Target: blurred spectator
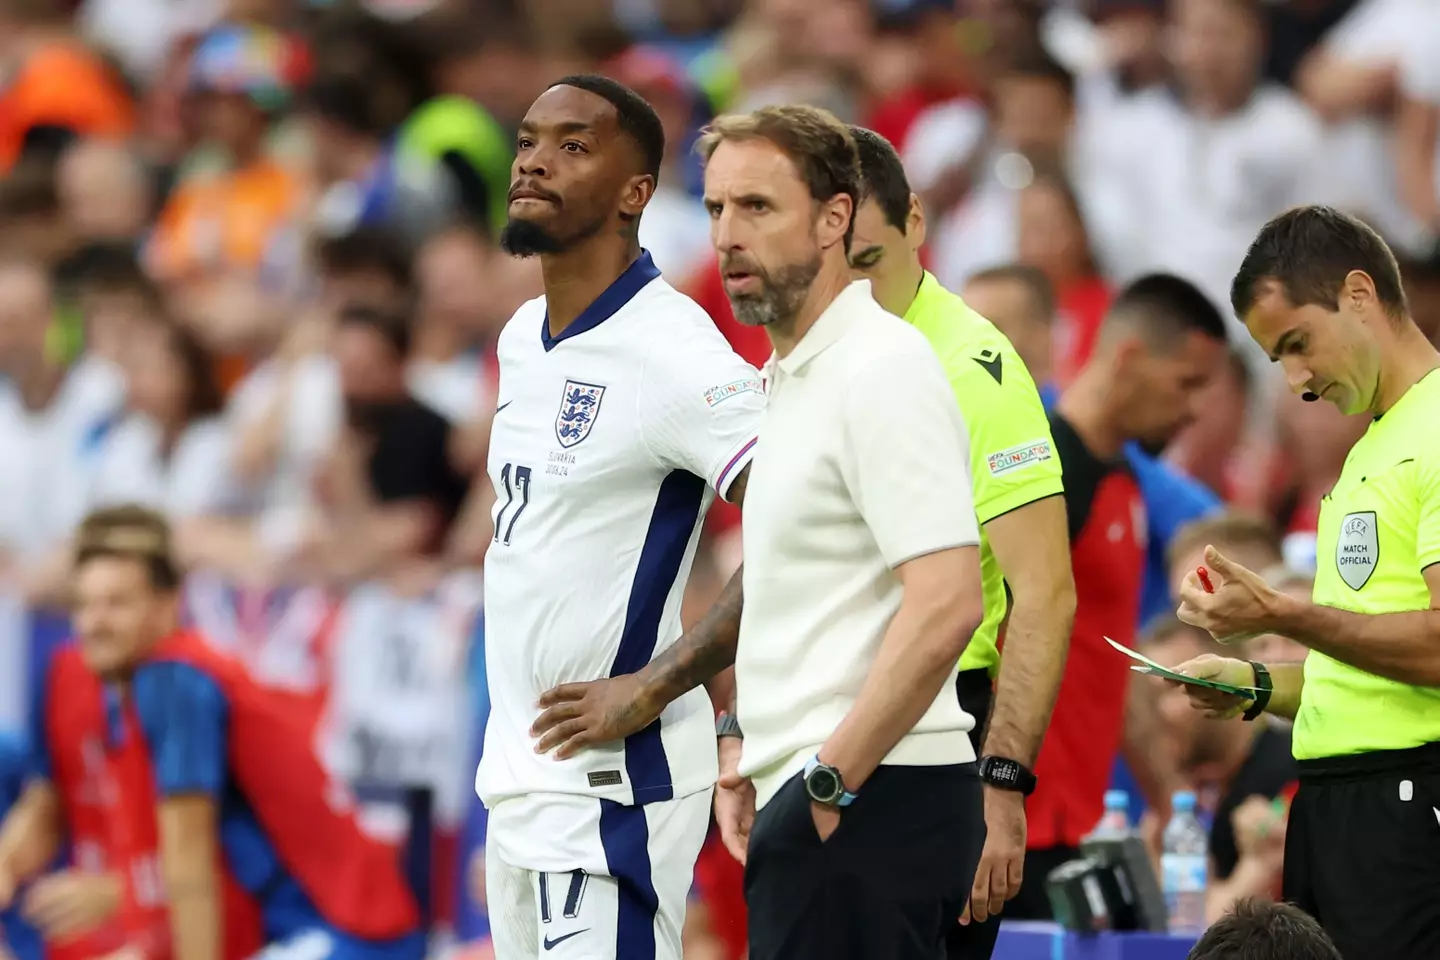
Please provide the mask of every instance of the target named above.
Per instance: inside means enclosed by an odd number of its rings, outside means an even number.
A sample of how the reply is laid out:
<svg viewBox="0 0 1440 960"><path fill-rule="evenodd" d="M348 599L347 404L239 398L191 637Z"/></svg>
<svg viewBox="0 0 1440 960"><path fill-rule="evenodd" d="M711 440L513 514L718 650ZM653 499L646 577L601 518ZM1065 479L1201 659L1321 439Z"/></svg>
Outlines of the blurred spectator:
<svg viewBox="0 0 1440 960"><path fill-rule="evenodd" d="M1232 346L1224 362L1205 389L1197 406L1195 419L1166 451L1166 460L1187 475L1196 479L1228 501L1242 499L1253 509L1259 506L1250 488L1265 479L1263 465L1245 462L1241 444L1246 435L1247 415L1250 410L1252 375L1240 350Z"/></svg>
<svg viewBox="0 0 1440 960"><path fill-rule="evenodd" d="M163 309L161 292L139 266L133 249L127 246L100 245L93 248L76 280L76 298L80 324L89 355L122 366L126 351L145 324L160 315Z"/></svg>
<svg viewBox="0 0 1440 960"><path fill-rule="evenodd" d="M1391 122L1399 99L1402 69L1418 35L1424 35L1424 4L1409 0L1354 0L1331 7L1346 13L1302 60L1294 81L1305 100L1327 123L1327 160L1322 193L1309 198L1313 201L1328 202L1360 217L1380 232L1399 252L1413 255L1427 253L1440 220L1417 218L1403 206L1404 180L1394 177Z"/></svg>
<svg viewBox="0 0 1440 960"><path fill-rule="evenodd" d="M1338 478L1346 456L1356 440L1364 433L1369 421L1363 417L1345 417L1329 403L1306 403L1297 395L1287 391L1278 398L1277 461L1284 474L1268 505L1284 531L1285 563L1296 570L1313 575L1316 569L1315 534L1320 504Z"/></svg>
<svg viewBox="0 0 1440 960"><path fill-rule="evenodd" d="M1043 271L1056 293L1057 309L1054 335L1056 346L1056 380L1062 386L1067 385L1088 359L1113 292L1101 275L1090 245L1081 208L1071 185L1058 170L1043 170L1019 193L1017 212L1017 245L1019 261Z"/></svg>
<svg viewBox="0 0 1440 960"><path fill-rule="evenodd" d="M873 86L877 87L878 101L870 104L863 126L873 129L903 152L915 120L928 108L965 97L978 87L978 79L956 28L953 0L887 0L878 4L878 35L872 52L866 59ZM893 90L878 75L883 70L892 70L900 77Z"/></svg>
<svg viewBox="0 0 1440 960"><path fill-rule="evenodd" d="M393 231L413 247L452 219L457 193L447 173L431 158L416 151L414 144L392 142L388 135L399 118L387 117L386 89L365 78L334 74L319 76L307 93L307 107L314 145L314 160L320 194L316 211L318 229L325 235L337 236L361 227L379 227Z"/></svg>
<svg viewBox="0 0 1440 960"><path fill-rule="evenodd" d="M1203 565L1206 546L1213 546L1226 556L1254 571L1265 572L1280 566L1283 561L1280 536L1273 524L1263 517L1231 511L1227 511L1188 524L1181 528L1171 542L1167 560L1172 589L1176 594L1185 577Z"/></svg>
<svg viewBox="0 0 1440 960"><path fill-rule="evenodd" d="M1401 55L1398 84L1401 97L1395 128L1395 160L1399 191L1410 214L1427 232L1432 240L1440 231L1440 174L1437 170L1436 158L1440 145L1440 69L1434 57L1435 45L1440 42L1440 9L1416 5L1408 10L1403 24L1408 40ZM1387 181L1384 170L1379 175Z"/></svg>
<svg viewBox="0 0 1440 960"><path fill-rule="evenodd" d="M209 34L195 51L189 78L202 142L223 149L228 169L211 177L198 176L184 181L173 192L160 215L147 251L148 268L165 283L201 284L219 275L241 275L275 292L294 288L300 250L297 230L303 196L297 177L267 154L267 140L273 116L288 102L300 54L285 37L256 27L226 27Z"/></svg>
<svg viewBox="0 0 1440 960"><path fill-rule="evenodd" d="M295 560L315 578L346 583L394 571L396 564L439 553L447 530L460 511L469 485L449 462L451 428L444 417L412 396L406 386L406 365L412 349L407 317L356 305L341 311L334 346L346 421L316 476L319 511Z"/></svg>
<svg viewBox="0 0 1440 960"><path fill-rule="evenodd" d="M1014 261L1020 253L1020 192L1033 183L1037 169L1061 172L1075 183L1085 201L1085 218L1075 218L1083 233L1085 220L1093 220L1102 235L1121 208L1109 194L1109 180L1100 176L1076 126L1074 76L1043 51L1035 51L1006 65L993 82L993 117L976 101L959 100L929 109L916 120L903 155L917 190L921 192L937 226L932 238L933 269L945 285L957 287L978 270ZM1074 279L1065 278L1067 297ZM1036 237L1030 236L1032 255Z"/></svg>
<svg viewBox="0 0 1440 960"><path fill-rule="evenodd" d="M83 140L67 149L56 166L56 183L62 214L70 230L82 245L99 242L136 244L148 228L154 205L154 186L148 171L133 150L125 146L100 140Z"/></svg>
<svg viewBox="0 0 1440 960"><path fill-rule="evenodd" d="M133 328L123 367L126 380L126 414L101 442L86 501L87 510L136 503L163 512L173 520L218 513L231 504L230 441L227 425L221 417L223 401L210 358L192 333L173 323L157 319Z"/></svg>
<svg viewBox="0 0 1440 960"><path fill-rule="evenodd" d="M712 255L709 234L709 215L688 187L694 171L694 154L689 150L701 111L700 92L678 64L659 50L634 46L607 67L607 73L636 90L654 106L664 126L666 150L657 186L640 222L640 241L666 277L677 283L694 274Z"/></svg>
<svg viewBox="0 0 1440 960"><path fill-rule="evenodd" d="M962 290L962 297L969 306L991 321L1011 342L1043 395L1053 400L1056 387L1054 380L1055 328L1056 306L1050 281L1043 272L1032 266L1013 265L990 268L971 277Z"/></svg>
<svg viewBox="0 0 1440 960"><path fill-rule="evenodd" d="M505 223L513 152L512 136L476 98L485 92L486 57L496 45L491 35L494 23L479 24L471 16L446 17L433 24L430 45L435 60L432 73L437 95L419 105L397 133L401 149L430 159L447 170L467 219L485 228L489 237L497 238Z"/></svg>
<svg viewBox="0 0 1440 960"><path fill-rule="evenodd" d="M50 161L77 137L125 137L132 129L134 118L128 93L111 68L73 36L69 11L57 0L3 0L0 4L0 73L9 77L0 92L0 174L6 173L25 154Z"/></svg>
<svg viewBox="0 0 1440 960"><path fill-rule="evenodd" d="M51 605L63 597L63 580L68 564L64 546L84 510L84 490L102 440L111 428L123 396L123 384L115 367L88 355L71 362L56 340L57 308L50 276L38 262L11 259L0 263L0 373L6 378L0 386L0 546L13 584L34 604Z"/></svg>
<svg viewBox="0 0 1440 960"><path fill-rule="evenodd" d="M1098 141L1104 171L1124 193L1128 202L1125 218L1095 224L1101 253L1111 270L1123 277L1148 270L1168 270L1195 281L1216 304L1228 303L1230 280L1252 237L1268 218L1313 196L1324 150L1319 122L1289 90L1261 83L1260 71L1265 49L1261 0L1176 0L1170 6L1175 90L1149 93L1117 105Z"/></svg>
<svg viewBox="0 0 1440 960"><path fill-rule="evenodd" d="M498 318L487 303L486 275L489 262L502 256L471 228L458 226L437 234L418 252L415 260L419 302L407 380L413 395L446 417L453 425L472 425L484 415L489 395L496 387L477 350L471 349L483 330L486 342L492 341L507 318Z"/></svg>
<svg viewBox="0 0 1440 960"><path fill-rule="evenodd" d="M1224 322L1195 287L1175 277L1156 275L1138 280L1118 296L1104 324L1092 359L1055 403L1051 421L1056 451L1062 461L1078 604L1062 686L1036 769L1039 785L1027 802L1028 836L1027 874L1041 875L1072 858L1082 838L1100 818L1104 791L1122 744L1129 765L1149 802L1164 809L1174 783L1173 758L1158 749L1143 711L1154 704L1140 696L1118 696L1132 676L1103 641L1106 635L1126 644L1137 632L1148 545L1146 512L1137 481L1124 455L1127 442L1163 446L1190 418L1196 394L1210 377L1224 347ZM1042 886L1025 886L1007 910L1007 916L1049 916ZM1110 696L1094 697L1096 690L1111 690Z"/></svg>
<svg viewBox="0 0 1440 960"><path fill-rule="evenodd" d="M209 26L225 12L226 0L83 0L78 4L77 24L84 35L115 57L131 79L141 83L155 80L164 67L167 56L179 40L188 34L197 33Z"/></svg>
<svg viewBox="0 0 1440 960"><path fill-rule="evenodd" d="M824 107L846 121L857 120L859 93L856 82L860 60L864 56L873 26L865 0L839 0L818 4L802 0L757 0L746 5L743 15L728 34L726 54L735 78L733 99L723 105L727 111L744 112L766 105L797 102Z"/></svg>
<svg viewBox="0 0 1440 960"><path fill-rule="evenodd" d="M1309 649L1293 639L1276 634L1262 634L1246 642L1243 646L1244 657L1263 663L1293 663L1305 661ZM1283 594L1300 600L1309 601L1313 593L1313 580L1310 576L1280 566L1265 572L1266 580ZM1288 727L1292 722L1266 714L1266 719L1272 723Z"/></svg>
<svg viewBox="0 0 1440 960"><path fill-rule="evenodd" d="M1163 735L1172 741L1182 774L1212 817L1210 832L1211 881L1207 888L1207 916L1214 922L1240 899L1254 897L1272 901L1279 898L1284 849L1285 807L1298 785L1298 767L1292 755L1289 730L1263 721L1219 720L1204 717L1190 706L1184 687L1168 684L1161 695L1160 715L1164 725ZM1155 625L1145 633L1139 650L1169 668L1205 654L1225 656L1230 652L1206 633L1172 618Z"/></svg>
<svg viewBox="0 0 1440 960"><path fill-rule="evenodd" d="M50 267L58 268L71 247L70 233L63 219L52 167L35 161L29 161L13 169L9 175L0 180L0 221L5 224L0 236L0 251L9 255L38 258Z"/></svg>

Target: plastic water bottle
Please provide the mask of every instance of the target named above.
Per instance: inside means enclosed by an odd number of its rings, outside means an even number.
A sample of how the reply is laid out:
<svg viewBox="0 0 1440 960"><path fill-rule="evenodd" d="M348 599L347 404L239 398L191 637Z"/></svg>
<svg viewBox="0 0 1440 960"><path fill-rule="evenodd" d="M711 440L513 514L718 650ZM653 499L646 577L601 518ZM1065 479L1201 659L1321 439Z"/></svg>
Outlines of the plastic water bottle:
<svg viewBox="0 0 1440 960"><path fill-rule="evenodd" d="M1121 839L1129 835L1131 831L1128 814L1129 796L1125 790L1108 790L1104 795L1104 813L1095 827L1091 832L1088 839L1103 840Z"/></svg>
<svg viewBox="0 0 1440 960"><path fill-rule="evenodd" d="M1207 837L1195 814L1196 798L1194 792L1182 791L1174 794L1172 801L1172 816L1163 833L1162 886L1167 909L1169 929L1172 933L1198 935L1205 929L1208 860Z"/></svg>

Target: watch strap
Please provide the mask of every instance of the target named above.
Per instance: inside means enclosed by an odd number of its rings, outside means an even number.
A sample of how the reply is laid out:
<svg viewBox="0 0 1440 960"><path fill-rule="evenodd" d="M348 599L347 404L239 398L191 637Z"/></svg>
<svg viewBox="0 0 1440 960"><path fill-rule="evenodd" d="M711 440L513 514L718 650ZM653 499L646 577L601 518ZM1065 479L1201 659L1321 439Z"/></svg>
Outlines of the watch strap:
<svg viewBox="0 0 1440 960"><path fill-rule="evenodd" d="M1252 721L1259 717L1267 709L1273 690L1273 678L1265 665L1258 662L1250 661L1254 676L1254 685L1257 689L1253 703L1242 715L1242 719L1246 721Z"/></svg>
<svg viewBox="0 0 1440 960"><path fill-rule="evenodd" d="M732 737L743 740L743 733L736 717L728 712L721 712L716 719L716 737Z"/></svg>

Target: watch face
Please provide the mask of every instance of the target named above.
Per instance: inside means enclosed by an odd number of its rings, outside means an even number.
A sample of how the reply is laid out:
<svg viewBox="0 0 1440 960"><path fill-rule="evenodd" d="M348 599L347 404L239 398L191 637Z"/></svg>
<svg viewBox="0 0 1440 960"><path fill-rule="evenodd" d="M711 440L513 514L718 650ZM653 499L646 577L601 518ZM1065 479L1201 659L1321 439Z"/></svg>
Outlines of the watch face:
<svg viewBox="0 0 1440 960"><path fill-rule="evenodd" d="M1015 784L1018 780L1018 772L1015 763L992 757L985 772L987 779L994 783L1010 785Z"/></svg>
<svg viewBox="0 0 1440 960"><path fill-rule="evenodd" d="M806 780L807 791L811 798L821 803L830 803L839 798L841 791L838 777L831 771L821 766L812 771Z"/></svg>

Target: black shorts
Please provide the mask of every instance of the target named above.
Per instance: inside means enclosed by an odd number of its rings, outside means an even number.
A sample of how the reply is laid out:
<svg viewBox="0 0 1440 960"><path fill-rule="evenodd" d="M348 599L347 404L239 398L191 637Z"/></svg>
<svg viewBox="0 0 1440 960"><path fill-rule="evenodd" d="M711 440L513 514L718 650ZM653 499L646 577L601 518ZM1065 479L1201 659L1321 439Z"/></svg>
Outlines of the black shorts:
<svg viewBox="0 0 1440 960"><path fill-rule="evenodd" d="M1287 826L1282 895L1316 918L1348 960L1435 960L1440 957L1440 742L1417 748L1300 762L1300 787L1292 803Z"/></svg>
<svg viewBox="0 0 1440 960"><path fill-rule="evenodd" d="M984 831L981 791L974 763L949 766L882 766L871 777L830 838L822 843L815 830L810 802L798 773L759 811L751 831L744 877L751 960L934 960L965 903L983 845Z"/></svg>

